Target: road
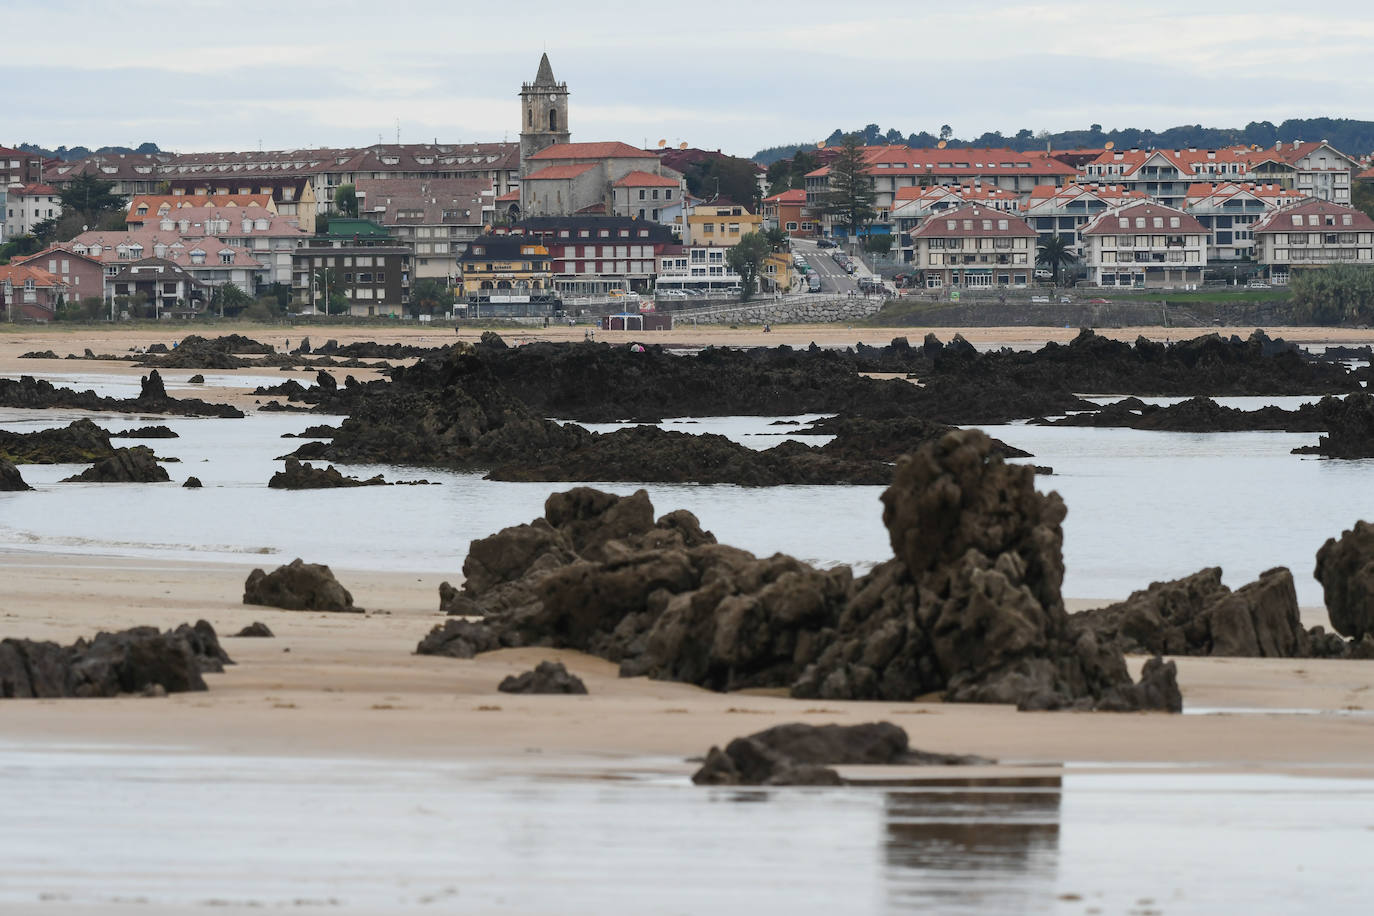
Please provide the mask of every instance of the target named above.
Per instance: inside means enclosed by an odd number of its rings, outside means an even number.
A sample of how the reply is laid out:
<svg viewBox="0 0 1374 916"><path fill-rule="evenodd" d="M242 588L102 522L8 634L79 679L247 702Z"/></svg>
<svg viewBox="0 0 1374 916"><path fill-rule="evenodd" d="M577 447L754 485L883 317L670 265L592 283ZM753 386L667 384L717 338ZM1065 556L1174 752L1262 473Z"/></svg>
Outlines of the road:
<svg viewBox="0 0 1374 916"><path fill-rule="evenodd" d="M802 254L811 268L820 276L822 287L820 293L845 295L852 291L857 292L858 286L856 280L840 267L830 255L835 249L820 249L813 240L794 238L792 242L792 254Z"/></svg>

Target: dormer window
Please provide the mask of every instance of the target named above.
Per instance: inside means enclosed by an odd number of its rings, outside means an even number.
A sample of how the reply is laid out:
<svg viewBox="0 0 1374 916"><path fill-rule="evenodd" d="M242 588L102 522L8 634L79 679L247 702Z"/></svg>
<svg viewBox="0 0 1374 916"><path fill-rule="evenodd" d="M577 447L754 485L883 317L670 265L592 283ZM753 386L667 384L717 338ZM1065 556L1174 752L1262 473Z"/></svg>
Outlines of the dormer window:
<svg viewBox="0 0 1374 916"><path fill-rule="evenodd" d="M231 250L222 250L220 253L220 260L221 264L232 264L234 260L234 252Z"/></svg>

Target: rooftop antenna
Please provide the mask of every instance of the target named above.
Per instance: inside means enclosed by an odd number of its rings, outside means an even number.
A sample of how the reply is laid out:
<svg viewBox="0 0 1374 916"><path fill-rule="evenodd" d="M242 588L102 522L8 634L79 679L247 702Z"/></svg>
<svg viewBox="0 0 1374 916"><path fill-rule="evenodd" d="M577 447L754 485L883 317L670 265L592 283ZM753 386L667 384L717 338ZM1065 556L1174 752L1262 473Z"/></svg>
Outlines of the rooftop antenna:
<svg viewBox="0 0 1374 916"><path fill-rule="evenodd" d="M400 145L400 122L398 117L396 120L396 141L397 145Z"/></svg>

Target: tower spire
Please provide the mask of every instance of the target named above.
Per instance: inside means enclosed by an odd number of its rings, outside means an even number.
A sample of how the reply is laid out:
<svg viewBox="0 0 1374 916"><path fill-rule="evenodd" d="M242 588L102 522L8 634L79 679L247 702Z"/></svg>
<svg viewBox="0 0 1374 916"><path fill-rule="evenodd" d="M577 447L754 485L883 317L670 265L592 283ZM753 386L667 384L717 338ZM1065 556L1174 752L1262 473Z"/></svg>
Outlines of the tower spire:
<svg viewBox="0 0 1374 916"><path fill-rule="evenodd" d="M546 51L542 54L534 84L540 86L548 86L556 83Z"/></svg>

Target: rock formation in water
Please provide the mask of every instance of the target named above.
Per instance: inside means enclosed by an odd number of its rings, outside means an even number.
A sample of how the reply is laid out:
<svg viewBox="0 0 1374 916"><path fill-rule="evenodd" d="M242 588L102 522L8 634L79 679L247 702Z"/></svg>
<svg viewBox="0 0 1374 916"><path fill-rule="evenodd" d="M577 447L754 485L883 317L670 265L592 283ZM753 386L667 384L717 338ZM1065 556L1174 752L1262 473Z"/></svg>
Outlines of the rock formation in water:
<svg viewBox="0 0 1374 916"><path fill-rule="evenodd" d="M303 464L292 457L286 456L284 470L274 473L267 484L270 488L299 490L304 489L337 488L386 485L386 481L379 474L366 480L345 476L331 465L326 468L316 468L307 462Z"/></svg>
<svg viewBox="0 0 1374 916"><path fill-rule="evenodd" d="M588 693L585 684L581 679L567 671L566 667L560 662L546 660L540 662L536 668L518 675L507 676L497 687L500 692L516 694L570 694L583 695Z"/></svg>
<svg viewBox="0 0 1374 916"><path fill-rule="evenodd" d="M114 453L109 433L89 419L84 418L72 422L68 426L27 432L0 431L0 456L20 464L53 464L86 463L109 457Z"/></svg>
<svg viewBox="0 0 1374 916"><path fill-rule="evenodd" d="M327 565L304 563L299 557L289 564L279 567L270 574L255 568L246 579L243 604L269 606L292 610L313 610L361 613L364 609L353 605L352 596L337 580Z"/></svg>
<svg viewBox="0 0 1374 916"><path fill-rule="evenodd" d="M156 370L143 379L140 396L132 399L103 398L90 390L79 392L66 388L59 388L46 381L23 375L19 380L0 379L0 406L27 409L63 408L124 413L151 413L168 415L240 418L245 415L235 407L222 404L214 404L195 399L178 399L167 396L163 382Z"/></svg>
<svg viewBox="0 0 1374 916"><path fill-rule="evenodd" d="M155 627L138 627L115 633L102 632L89 642L83 639L66 648L55 643L12 638L0 640L0 698L110 697L123 693L141 693L159 689L168 693L207 689L202 672L223 670L224 664L232 664L210 624L203 620L161 634Z"/></svg>
<svg viewBox="0 0 1374 916"><path fill-rule="evenodd" d="M4 457L0 457L0 492L10 492L27 491L33 489L24 480L18 468L10 461Z"/></svg>
<svg viewBox="0 0 1374 916"><path fill-rule="evenodd" d="M1298 454L1315 454L1330 458L1355 459L1374 457L1374 396L1363 393L1349 396L1328 406L1324 414L1321 428L1328 432L1320 437L1317 445L1301 447L1293 450Z"/></svg>
<svg viewBox="0 0 1374 916"><path fill-rule="evenodd" d="M1022 708L1180 709L1173 664L1151 663L1140 685L1132 684L1120 652L1098 644L1092 632L1072 625L1060 598L1063 505L1057 496L1036 493L1031 468L1004 465L987 437L976 431L954 431L899 462L894 482L884 494L884 518L897 556L856 582L847 566L821 571L784 555L763 558L716 543L689 512L674 512L656 521L644 491L623 498L585 488L550 495L543 518L473 542L464 565L465 581L451 613L485 616L479 621L454 620L434 629L416 651L464 657L502 647L536 645L578 649L620 663L622 675L684 681L717 690L786 686L800 698L909 700L938 690L949 700L1019 704Z"/></svg>
<svg viewBox="0 0 1374 916"><path fill-rule="evenodd" d="M164 439L179 438L178 434L165 425L156 425L135 428L109 434L111 438L136 438L140 439L159 438Z"/></svg>
<svg viewBox="0 0 1374 916"><path fill-rule="evenodd" d="M136 446L131 448L116 448L109 457L99 460L91 467L79 474L63 479L64 482L139 483L169 482L170 477L166 469L159 465L153 452L144 446Z"/></svg>
<svg viewBox="0 0 1374 916"><path fill-rule="evenodd" d="M1374 525L1358 520L1351 529L1342 532L1341 537L1328 539L1317 552L1314 576L1322 584L1325 603L1332 626L1337 633L1358 640L1374 634Z"/></svg>
<svg viewBox="0 0 1374 916"><path fill-rule="evenodd" d="M912 750L905 730L887 721L848 726L833 725L783 724L730 742L723 751L718 747L711 748L702 767L693 775L692 781L699 785L843 785L845 781L830 767L838 765L988 765L996 762L977 756L938 754Z"/></svg>
<svg viewBox="0 0 1374 916"><path fill-rule="evenodd" d="M195 476L188 476L181 487L186 488L195 489L204 487L199 478Z"/></svg>

